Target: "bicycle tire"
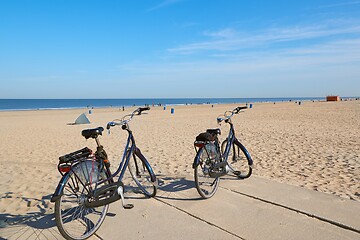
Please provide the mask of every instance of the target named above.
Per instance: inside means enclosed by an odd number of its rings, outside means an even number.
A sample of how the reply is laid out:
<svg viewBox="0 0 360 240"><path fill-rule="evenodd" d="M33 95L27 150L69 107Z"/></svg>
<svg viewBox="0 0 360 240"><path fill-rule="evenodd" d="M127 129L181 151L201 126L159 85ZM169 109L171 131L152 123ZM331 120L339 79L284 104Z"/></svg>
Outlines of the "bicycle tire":
<svg viewBox="0 0 360 240"><path fill-rule="evenodd" d="M219 177L217 178L210 177L209 173L209 169L211 166L211 161L209 157L204 149L204 147L203 147L198 150L198 152L195 158L199 158L198 162L200 163L194 168L194 172L195 184L197 190L201 197L207 199L212 197L216 192L218 188L220 179Z"/></svg>
<svg viewBox="0 0 360 240"><path fill-rule="evenodd" d="M86 239L93 235L99 228L103 222L108 211L109 205L106 205L94 208L88 208L83 205L89 190L87 185L84 186L81 182L87 178L85 173L80 168L81 164L93 164L92 161L85 161L74 166L71 171L67 173L68 175L64 182L64 187L62 196L55 202L55 219L57 227L63 237L69 240L81 240ZM104 169L100 174L101 178L105 179L107 176ZM98 163L94 163L97 169ZM108 182L103 183L108 185Z"/></svg>
<svg viewBox="0 0 360 240"><path fill-rule="evenodd" d="M157 181L153 182L152 179L150 172L152 172L152 171L148 166L146 163L145 164L141 158L142 157L137 156L137 153L133 153L133 161L130 159L128 164L128 168L133 179L138 186L144 194L148 197L153 197L155 196L157 191L156 182Z"/></svg>
<svg viewBox="0 0 360 240"><path fill-rule="evenodd" d="M245 179L251 176L252 172L252 167L249 159L247 155L240 146L238 146L235 142L233 146L231 146L232 149L230 150L227 162L230 169L230 172L236 176L241 179ZM228 140L229 139L226 139L222 142L221 147L221 151L224 156L225 149L228 141Z"/></svg>

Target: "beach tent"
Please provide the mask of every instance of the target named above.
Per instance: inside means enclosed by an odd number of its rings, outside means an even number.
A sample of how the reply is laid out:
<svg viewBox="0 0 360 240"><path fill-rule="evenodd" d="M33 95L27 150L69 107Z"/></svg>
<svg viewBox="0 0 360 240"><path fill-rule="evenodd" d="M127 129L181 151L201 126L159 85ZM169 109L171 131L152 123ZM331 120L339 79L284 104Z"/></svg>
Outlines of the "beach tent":
<svg viewBox="0 0 360 240"><path fill-rule="evenodd" d="M83 114L82 114L75 120L75 124L89 124L90 122L88 118L84 112Z"/></svg>

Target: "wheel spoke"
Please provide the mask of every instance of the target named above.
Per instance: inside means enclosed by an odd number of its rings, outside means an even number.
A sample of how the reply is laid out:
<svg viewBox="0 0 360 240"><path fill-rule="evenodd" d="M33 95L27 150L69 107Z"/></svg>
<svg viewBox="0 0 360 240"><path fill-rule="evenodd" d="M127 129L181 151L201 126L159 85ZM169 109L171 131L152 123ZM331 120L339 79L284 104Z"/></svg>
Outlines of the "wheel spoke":
<svg viewBox="0 0 360 240"><path fill-rule="evenodd" d="M138 186L145 195L149 197L152 197L156 195L156 188L155 184L151 181L151 178L150 171L144 162L137 157L136 154L133 154L133 161L129 161L128 168L133 179Z"/></svg>
<svg viewBox="0 0 360 240"><path fill-rule="evenodd" d="M252 171L251 167L245 154L239 146L234 144L231 148L231 149L228 156L228 167L230 168L230 172L237 177L242 179L247 178L251 175ZM227 139L222 143L221 148L223 155L228 141Z"/></svg>
<svg viewBox="0 0 360 240"><path fill-rule="evenodd" d="M94 234L104 220L108 209L108 205L102 206L95 208L86 208L84 204L87 199L89 190L82 184L78 184L77 182L75 174L87 176L91 174L83 174L83 172L79 172L81 167L84 169L99 169L96 165L95 168L80 166L76 169L76 165L69 174L70 174L63 190L63 193L60 199L55 202L55 217L58 228L61 234L68 239L85 239ZM99 175L102 179L106 178L105 172ZM79 164L92 164L92 162L88 161ZM88 181L85 177L84 181ZM74 187L76 183L78 187Z"/></svg>
<svg viewBox="0 0 360 240"><path fill-rule="evenodd" d="M212 163L203 147L202 149L199 150L198 155L197 157L200 158L200 162L198 166L194 169L195 183L197 190L199 193L203 198L208 198L212 197L215 193L218 187L219 182L219 178L214 178L210 177L209 172Z"/></svg>

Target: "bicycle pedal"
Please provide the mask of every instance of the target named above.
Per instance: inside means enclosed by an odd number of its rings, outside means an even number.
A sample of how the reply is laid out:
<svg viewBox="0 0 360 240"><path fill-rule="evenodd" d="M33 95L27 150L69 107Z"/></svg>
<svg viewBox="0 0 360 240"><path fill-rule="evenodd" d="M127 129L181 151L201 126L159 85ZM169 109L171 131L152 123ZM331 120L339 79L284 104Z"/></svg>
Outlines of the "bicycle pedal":
<svg viewBox="0 0 360 240"><path fill-rule="evenodd" d="M127 209L131 209L135 206L132 204L126 204L122 206L124 207L122 208Z"/></svg>
<svg viewBox="0 0 360 240"><path fill-rule="evenodd" d="M124 190L123 185L120 185L117 190L117 192L121 199L122 207L125 209L131 209L135 206L132 204L127 204L125 203L124 192L123 194Z"/></svg>

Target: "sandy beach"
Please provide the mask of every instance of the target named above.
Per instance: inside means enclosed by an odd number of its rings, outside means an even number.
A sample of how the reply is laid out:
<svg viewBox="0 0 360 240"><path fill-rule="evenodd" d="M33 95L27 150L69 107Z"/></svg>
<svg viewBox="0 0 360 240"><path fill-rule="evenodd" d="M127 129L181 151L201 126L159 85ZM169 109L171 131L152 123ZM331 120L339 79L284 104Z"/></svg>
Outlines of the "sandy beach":
<svg viewBox="0 0 360 240"><path fill-rule="evenodd" d="M248 149L254 161L253 175L350 199L360 202L360 101L324 102L308 102L297 104L293 102L273 103L256 103L249 109L233 118L237 136ZM2 139L0 146L0 214L7 216L21 215L31 212L52 213L54 205L49 200L60 178L57 168L58 157L86 146L95 149L95 142L91 139L86 141L80 134L82 129L105 126L107 122L131 112L135 108L126 108L124 112L116 107L106 109L93 109L92 114L87 114L92 124L82 125L67 125L88 109L24 111L0 112L0 135ZM194 105L169 107L152 107L148 113L134 118L130 124L139 147L148 159L157 175L164 177L180 178L185 177L191 180L193 173L192 164L195 154L193 143L196 136L207 129L219 127L216 122L216 117L227 110L231 110L238 105ZM109 156L113 169L117 167L121 157L127 135L120 128L112 130L109 136L106 131L100 139ZM227 138L228 126L223 123L220 127L222 131L221 140ZM174 108L174 114L170 114L170 108Z"/></svg>

